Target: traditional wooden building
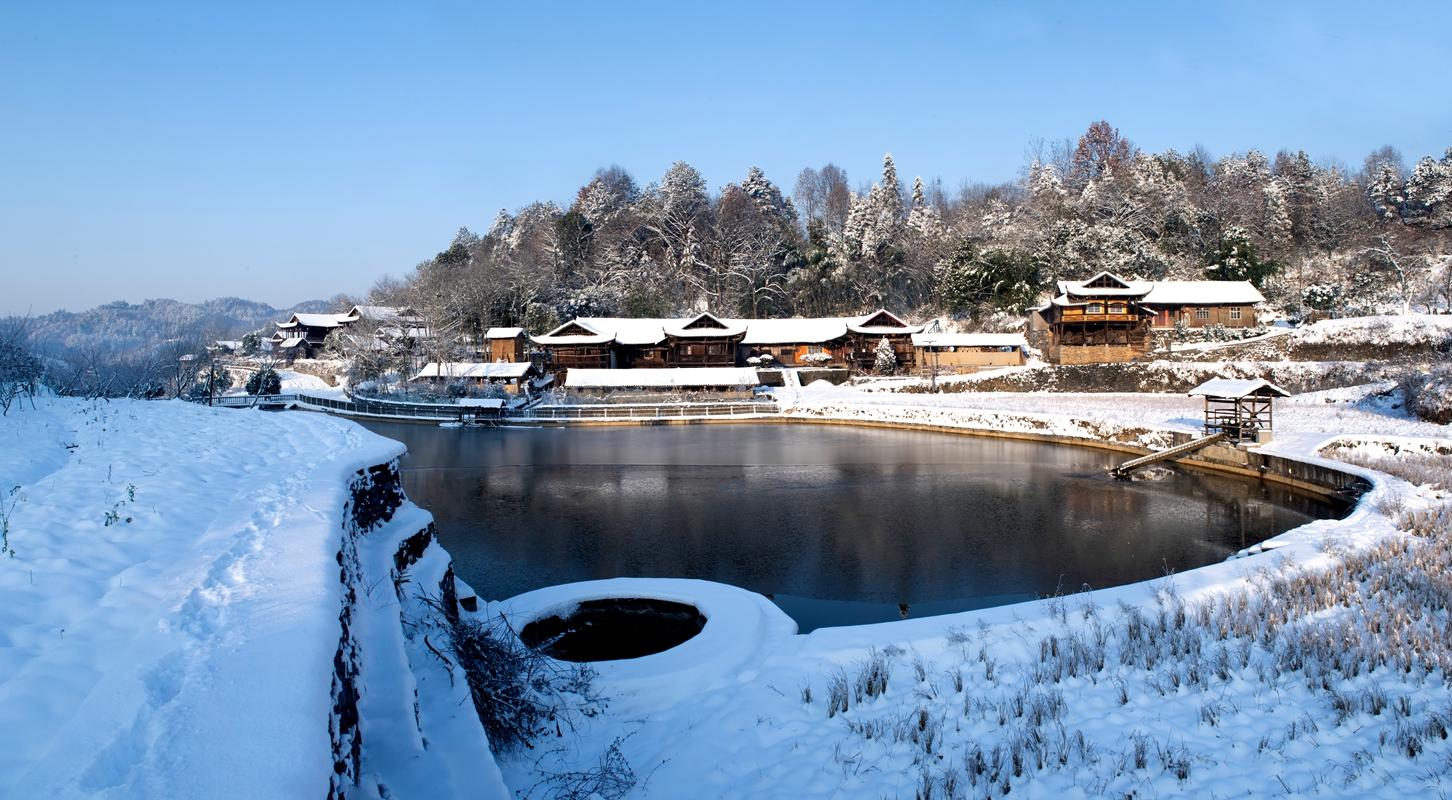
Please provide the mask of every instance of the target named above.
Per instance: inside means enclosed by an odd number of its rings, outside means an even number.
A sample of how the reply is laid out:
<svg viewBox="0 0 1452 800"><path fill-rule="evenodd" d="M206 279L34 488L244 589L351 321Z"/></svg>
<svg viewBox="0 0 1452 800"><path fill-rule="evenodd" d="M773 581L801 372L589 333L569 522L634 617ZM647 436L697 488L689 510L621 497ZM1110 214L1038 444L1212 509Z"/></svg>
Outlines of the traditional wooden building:
<svg viewBox="0 0 1452 800"><path fill-rule="evenodd" d="M1151 313L1151 327L1157 329L1174 328L1179 322L1192 329L1219 324L1229 328L1253 327L1255 323L1254 311L1256 306L1265 302L1263 295L1249 281L1148 281L1126 280L1105 271L1086 281L1059 281L1055 299L1078 297L1108 298L1109 294L1094 289L1122 289L1120 297L1130 297L1142 308ZM1029 310L1030 331L1050 330L1048 318L1052 313L1052 302Z"/></svg>
<svg viewBox="0 0 1452 800"><path fill-rule="evenodd" d="M922 326L910 325L886 310L880 310L863 317L854 319L847 324L847 340L844 355L850 368L860 372L871 372L875 370L877 346L885 338L893 348L897 363L896 370L910 372L917 366L916 352L910 337L922 332Z"/></svg>
<svg viewBox="0 0 1452 800"><path fill-rule="evenodd" d="M297 358L313 358L320 354L326 337L331 333L359 319L349 314L329 314L295 313L285 322L277 323L277 330L269 339L274 351L290 361Z"/></svg>
<svg viewBox="0 0 1452 800"><path fill-rule="evenodd" d="M918 373L945 375L969 373L988 368L1023 365L1026 361L1025 355L1026 339L1020 334L986 333L922 333L912 335Z"/></svg>
<svg viewBox="0 0 1452 800"><path fill-rule="evenodd" d="M1153 287L1149 282L1124 280L1105 271L1082 283L1059 281L1060 294L1039 311L1048 328L1049 335L1046 356L1049 362L1067 364L1117 362L1131 361L1149 354L1153 343L1151 332L1153 314L1140 303Z"/></svg>
<svg viewBox="0 0 1452 800"><path fill-rule="evenodd" d="M522 327L494 327L487 330L485 336L488 346L488 357L492 362L515 363L528 361L528 339Z"/></svg>
<svg viewBox="0 0 1452 800"><path fill-rule="evenodd" d="M728 323L708 313L702 313L682 324L670 324L663 327L668 349L668 364L673 367L733 367L737 365L737 350L746 332L745 326L735 323Z"/></svg>
<svg viewBox="0 0 1452 800"><path fill-rule="evenodd" d="M1161 329L1172 328L1181 322L1188 328L1201 328L1218 324L1228 328L1255 327L1254 307L1265 302L1263 295L1249 281L1154 281L1150 291L1139 303L1153 314L1152 327Z"/></svg>
<svg viewBox="0 0 1452 800"><path fill-rule="evenodd" d="M1273 398L1290 396L1289 392L1263 379L1244 380L1218 378L1210 380L1191 390L1188 395L1203 397L1205 402L1205 434L1225 433L1227 440L1233 443L1252 441L1264 442L1269 440L1273 424Z"/></svg>
<svg viewBox="0 0 1452 800"><path fill-rule="evenodd" d="M741 343L743 359L755 358L764 363L777 363L788 367L801 366L846 366L847 326L850 320L841 318L794 318L740 321L746 326L746 333Z"/></svg>
<svg viewBox="0 0 1452 800"><path fill-rule="evenodd" d="M562 372L571 369L609 369L614 367L613 349L615 344L615 332L598 330L585 320L577 319L566 323L544 335L533 337L533 341L544 349L546 355L544 363L545 371L551 373Z"/></svg>
<svg viewBox="0 0 1452 800"><path fill-rule="evenodd" d="M545 351L545 370L554 373L574 368L621 369L693 367L740 367L750 363L778 363L788 366L843 366L869 372L874 368L878 343L886 337L892 345L900 368L911 371L917 360L910 336L921 331L921 326L912 326L884 310L859 317L800 319L724 319L705 312L689 319L578 318L532 340Z"/></svg>

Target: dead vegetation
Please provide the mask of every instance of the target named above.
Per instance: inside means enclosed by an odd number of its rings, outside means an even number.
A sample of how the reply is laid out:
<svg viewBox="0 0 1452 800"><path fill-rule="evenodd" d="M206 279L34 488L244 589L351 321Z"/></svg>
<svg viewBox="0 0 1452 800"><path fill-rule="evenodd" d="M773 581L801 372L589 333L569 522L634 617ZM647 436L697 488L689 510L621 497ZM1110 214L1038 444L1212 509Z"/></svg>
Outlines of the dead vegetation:
<svg viewBox="0 0 1452 800"><path fill-rule="evenodd" d="M847 732L892 754L907 746L917 770L916 798L1002 797L1043 773L1061 772L1091 795L1124 796L1165 775L1185 789L1210 758L1191 737L1133 726L1113 742L1098 742L1083 734L1106 704L1174 710L1199 729L1221 729L1232 739L1254 726L1266 732L1255 746L1255 758L1296 759L1300 740L1312 741L1324 729L1363 742L1347 761L1316 772L1314 780L1338 792L1381 785L1400 775L1436 781L1452 770L1444 745L1433 758L1427 748L1444 743L1452 730L1452 514L1452 504L1442 501L1411 508L1404 502L1390 512L1404 534L1349 553L1328 545L1335 558L1326 568L1307 570L1286 562L1257 571L1243 588L1190 604L1177 596L1169 578L1160 586L1152 608L1123 604L1107 614L1085 601L1075 613L1064 598L1049 598L1050 632L1021 623L1009 639L1035 641L1030 660L998 663L989 627L948 629L945 642L962 657L945 671L915 668L905 687L886 688L898 649L877 651L829 679L828 717L842 717ZM1363 463L1424 485L1447 487L1452 455L1405 456ZM950 761L940 756L955 749L964 755ZM857 686L872 686L884 703Z"/></svg>

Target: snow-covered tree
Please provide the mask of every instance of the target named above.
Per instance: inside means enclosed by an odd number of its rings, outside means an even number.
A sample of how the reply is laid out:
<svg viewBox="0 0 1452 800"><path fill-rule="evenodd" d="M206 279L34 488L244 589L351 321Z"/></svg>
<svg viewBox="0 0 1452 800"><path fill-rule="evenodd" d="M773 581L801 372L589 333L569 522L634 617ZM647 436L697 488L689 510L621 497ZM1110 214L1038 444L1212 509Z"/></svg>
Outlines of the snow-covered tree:
<svg viewBox="0 0 1452 800"><path fill-rule="evenodd" d="M1449 147L1440 161L1426 155L1417 162L1407 182L1405 192L1404 219L1409 226L1437 229L1452 228L1452 147Z"/></svg>
<svg viewBox="0 0 1452 800"><path fill-rule="evenodd" d="M874 370L881 375L891 375L895 371L897 363L896 352L887 337L883 337L877 345L874 351Z"/></svg>
<svg viewBox="0 0 1452 800"><path fill-rule="evenodd" d="M760 168L754 165L749 170L747 178L743 181L740 187L755 204L760 214L782 225L796 225L796 212L790 199L783 196L779 188L767 179Z"/></svg>

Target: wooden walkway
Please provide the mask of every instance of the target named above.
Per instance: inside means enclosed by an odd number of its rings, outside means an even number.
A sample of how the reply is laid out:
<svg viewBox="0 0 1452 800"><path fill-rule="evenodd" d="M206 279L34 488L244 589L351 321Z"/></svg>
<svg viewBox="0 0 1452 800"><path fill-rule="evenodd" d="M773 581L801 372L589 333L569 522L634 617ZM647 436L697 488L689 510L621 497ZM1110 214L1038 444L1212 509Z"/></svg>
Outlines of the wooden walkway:
<svg viewBox="0 0 1452 800"><path fill-rule="evenodd" d="M1164 460L1178 457L1198 450L1226 439L1226 434L1222 432L1191 441L1187 443L1145 456L1127 461L1114 468L1110 473L1117 478L1124 478L1138 468Z"/></svg>

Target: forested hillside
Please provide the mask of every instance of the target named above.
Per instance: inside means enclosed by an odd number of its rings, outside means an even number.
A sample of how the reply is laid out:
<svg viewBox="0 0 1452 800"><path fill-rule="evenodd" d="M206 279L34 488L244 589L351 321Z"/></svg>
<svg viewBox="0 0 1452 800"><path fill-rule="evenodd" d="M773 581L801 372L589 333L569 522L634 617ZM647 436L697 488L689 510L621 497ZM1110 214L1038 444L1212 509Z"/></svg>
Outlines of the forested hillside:
<svg viewBox="0 0 1452 800"><path fill-rule="evenodd" d="M114 353L128 352L176 339L217 339L240 338L244 333L270 327L273 323L286 320L293 312L324 311L328 304L324 301L309 301L289 309L276 309L264 303L228 297L192 304L166 299L147 300L133 305L120 300L77 313L60 311L34 318L28 325L31 341L37 345L57 352L91 350Z"/></svg>
<svg viewBox="0 0 1452 800"><path fill-rule="evenodd" d="M1214 158L1204 151L1144 153L1104 121L1074 139L1030 144L1020 179L999 185L945 186L940 180L901 179L889 154L873 184L853 187L845 171L833 165L801 171L787 192L754 166L743 179L712 190L698 171L682 161L645 187L618 166L600 170L566 207L543 201L498 216L484 236L462 229L446 249L399 280L383 280L371 292L372 301L412 304L438 329L472 339L489 326L522 324L535 333L576 315L664 316L702 309L746 317L859 313L880 306L918 316L947 313L984 320L995 311L1021 312L1059 278L1082 279L1102 269L1145 278L1252 280L1283 313L1446 310L1452 289L1452 150L1407 164L1395 149L1381 148L1355 167L1286 150L1269 157L1253 150Z"/></svg>

